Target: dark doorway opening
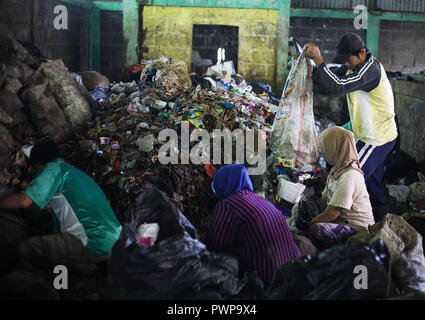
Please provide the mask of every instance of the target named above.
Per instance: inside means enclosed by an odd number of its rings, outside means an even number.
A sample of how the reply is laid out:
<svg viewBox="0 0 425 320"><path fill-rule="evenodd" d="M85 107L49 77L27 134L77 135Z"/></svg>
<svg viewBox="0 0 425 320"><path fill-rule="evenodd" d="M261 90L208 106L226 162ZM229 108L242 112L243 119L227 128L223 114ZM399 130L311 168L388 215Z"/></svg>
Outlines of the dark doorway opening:
<svg viewBox="0 0 425 320"><path fill-rule="evenodd" d="M123 63L123 13L119 11L102 11L100 13L100 72L106 76L112 81L123 81L123 74L122 69Z"/></svg>
<svg viewBox="0 0 425 320"><path fill-rule="evenodd" d="M238 61L238 48L239 42L238 31L238 27L234 26L220 25L202 25L194 24L193 27L192 56L192 71L195 71L195 66L197 61L208 59L211 60L212 64L217 64L217 58L218 48L225 48L225 61L233 61L237 73Z"/></svg>

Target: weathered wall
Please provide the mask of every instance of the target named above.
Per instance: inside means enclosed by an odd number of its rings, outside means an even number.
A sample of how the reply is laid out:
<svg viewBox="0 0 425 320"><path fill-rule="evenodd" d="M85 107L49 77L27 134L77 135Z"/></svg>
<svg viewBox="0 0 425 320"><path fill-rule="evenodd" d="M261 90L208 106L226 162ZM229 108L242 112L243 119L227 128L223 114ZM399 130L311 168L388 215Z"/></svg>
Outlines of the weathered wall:
<svg viewBox="0 0 425 320"><path fill-rule="evenodd" d="M330 63L336 54L336 48L338 40L347 32L354 32L360 35L365 41L366 37L366 33L364 29L360 30L356 30L353 25L353 19L325 18L294 17L290 17L290 26L289 35L296 38L300 45L304 45L309 42L316 43L319 47L322 55L326 63Z"/></svg>
<svg viewBox="0 0 425 320"><path fill-rule="evenodd" d="M87 9L69 4L65 2L54 0L44 0L39 2L38 19L35 31L35 43L45 55L52 59L61 58L70 71L77 71L86 70L88 63L88 36L89 12ZM53 22L55 17L54 10L56 5L65 5L68 10L68 29L56 30L53 26ZM87 56L87 60L80 61L80 56Z"/></svg>
<svg viewBox="0 0 425 320"><path fill-rule="evenodd" d="M417 73L425 70L425 23L419 22L408 22L386 21L381 21L380 25L379 46L379 59L383 64L387 71L399 71L405 73Z"/></svg>
<svg viewBox="0 0 425 320"><path fill-rule="evenodd" d="M398 117L401 143L400 148L419 163L425 163L425 127L424 123L425 115L425 91L424 84L399 80L391 80L393 90L395 99L395 111Z"/></svg>
<svg viewBox="0 0 425 320"><path fill-rule="evenodd" d="M88 46L88 33L89 11L82 7L76 6L66 2L55 0L43 0L35 1L35 6L33 6L33 1L25 0L1 0L0 5L0 36L8 37L28 42L32 42L47 56L52 59L62 59L66 66L72 71L76 71L83 70L88 68L89 51ZM68 10L68 30L56 30L53 25L55 14L53 14L56 5L65 5Z"/></svg>
<svg viewBox="0 0 425 320"><path fill-rule="evenodd" d="M335 122L337 125L341 126L350 121L346 98L345 94L337 95L325 95L314 93L313 102L313 108L317 119L324 117Z"/></svg>
<svg viewBox="0 0 425 320"><path fill-rule="evenodd" d="M278 10L256 9L207 8L187 7L144 6L143 15L143 29L146 30L144 45L150 51L144 54L145 59L155 59L164 54L168 55L178 60L184 60L190 67L192 48L192 38L193 24L209 24L239 26L238 72L248 79L253 80L259 80L271 84L273 83L276 71L276 49L278 26Z"/></svg>
<svg viewBox="0 0 425 320"><path fill-rule="evenodd" d="M2 0L0 3L0 36L11 38L24 41L31 41L31 15L32 9L31 2L26 0Z"/></svg>
<svg viewBox="0 0 425 320"><path fill-rule="evenodd" d="M100 72L106 76L112 81L122 81L123 79L122 71L123 51L123 14L119 11L100 11Z"/></svg>

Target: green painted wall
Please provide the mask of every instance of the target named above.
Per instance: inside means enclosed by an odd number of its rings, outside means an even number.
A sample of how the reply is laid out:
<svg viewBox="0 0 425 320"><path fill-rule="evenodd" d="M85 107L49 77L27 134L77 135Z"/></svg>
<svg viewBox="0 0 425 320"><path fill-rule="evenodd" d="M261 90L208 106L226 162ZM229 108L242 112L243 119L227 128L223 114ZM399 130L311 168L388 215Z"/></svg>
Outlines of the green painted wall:
<svg viewBox="0 0 425 320"><path fill-rule="evenodd" d="M367 18L368 16L368 28L366 32L366 44L371 53L372 53L377 59L379 54L378 50L379 40L379 29L380 19L376 16L369 13L368 12Z"/></svg>
<svg viewBox="0 0 425 320"><path fill-rule="evenodd" d="M202 7L225 8L235 8L258 9L279 9L290 3L290 0L200 0L145 0L141 2L145 5L162 6L172 6L195 7Z"/></svg>
<svg viewBox="0 0 425 320"><path fill-rule="evenodd" d="M69 3L74 5L83 7L87 8L91 8L92 6L91 1L89 0L60 0L66 3Z"/></svg>
<svg viewBox="0 0 425 320"><path fill-rule="evenodd" d="M123 3L121 2L112 2L98 1L94 1L91 3L99 9L102 10L118 11L122 11L123 9Z"/></svg>
<svg viewBox="0 0 425 320"><path fill-rule="evenodd" d="M90 60L89 64L90 70L96 71L100 71L100 11L103 10L123 11L123 3L121 2L94 1L89 3L91 11L90 12L90 27L89 25L90 43L89 45L90 49ZM68 2L72 3L76 0L67 0ZM86 0L77 0L78 3Z"/></svg>
<svg viewBox="0 0 425 320"><path fill-rule="evenodd" d="M125 53L125 63L124 67L128 69L130 67L138 62L138 57L137 52L138 44L139 22L139 0L123 0L123 34Z"/></svg>

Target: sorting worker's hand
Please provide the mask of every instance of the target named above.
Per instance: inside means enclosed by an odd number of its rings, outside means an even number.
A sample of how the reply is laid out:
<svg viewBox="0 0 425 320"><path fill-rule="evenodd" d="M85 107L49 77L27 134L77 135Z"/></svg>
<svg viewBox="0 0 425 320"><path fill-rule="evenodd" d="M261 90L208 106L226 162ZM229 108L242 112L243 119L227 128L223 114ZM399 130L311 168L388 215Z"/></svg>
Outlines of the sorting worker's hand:
<svg viewBox="0 0 425 320"><path fill-rule="evenodd" d="M318 46L312 43L308 43L306 46L305 51L305 56L311 59L315 59L316 58L321 57L321 54L319 49Z"/></svg>
<svg viewBox="0 0 425 320"><path fill-rule="evenodd" d="M323 64L323 59L322 57L319 49L318 46L312 43L308 43L305 48L305 55L306 57L311 59L315 62L316 66L319 66L322 62Z"/></svg>

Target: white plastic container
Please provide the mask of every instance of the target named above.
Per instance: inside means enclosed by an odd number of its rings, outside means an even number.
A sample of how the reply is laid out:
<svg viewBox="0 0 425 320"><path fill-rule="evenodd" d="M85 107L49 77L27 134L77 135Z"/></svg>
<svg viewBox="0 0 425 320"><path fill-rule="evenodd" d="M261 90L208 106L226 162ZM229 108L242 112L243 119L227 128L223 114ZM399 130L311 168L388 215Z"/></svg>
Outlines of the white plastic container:
<svg viewBox="0 0 425 320"><path fill-rule="evenodd" d="M279 176L278 179L278 186L276 194L278 196L282 199L294 204L299 202L301 199L303 195L303 193L305 189L305 185L298 183L294 183L289 181L284 178L284 176Z"/></svg>

